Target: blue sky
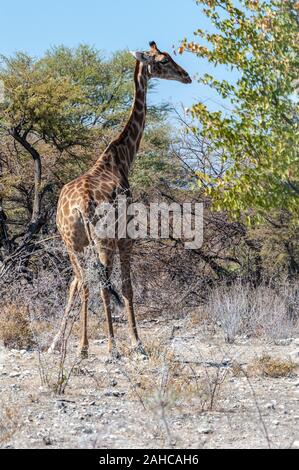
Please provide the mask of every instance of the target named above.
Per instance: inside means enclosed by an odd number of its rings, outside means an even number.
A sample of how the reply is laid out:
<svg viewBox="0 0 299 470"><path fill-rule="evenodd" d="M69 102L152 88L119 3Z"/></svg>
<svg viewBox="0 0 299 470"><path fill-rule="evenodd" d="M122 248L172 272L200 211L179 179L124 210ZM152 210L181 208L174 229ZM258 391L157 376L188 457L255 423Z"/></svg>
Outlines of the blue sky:
<svg viewBox="0 0 299 470"><path fill-rule="evenodd" d="M118 49L143 50L147 49L149 40L155 40L160 48L171 53L173 45L177 47L181 39L185 37L192 39L194 31L198 28L203 28L210 25L196 4L194 0L109 0L52 0L48 2L42 2L38 0L16 0L12 1L4 0L1 4L0 43L0 54L11 55L20 50L37 57L50 47L54 45L63 44L73 47L81 43L86 43L106 52L108 54ZM208 89L194 81L192 85L185 85L174 82L160 82L150 100L157 101L168 100L174 104L182 103L186 107L198 101L207 101L213 109L218 107L219 98ZM192 77L197 73L211 72L214 68L202 60L197 58L191 54L187 53L182 56L178 56L177 60L189 73Z"/></svg>

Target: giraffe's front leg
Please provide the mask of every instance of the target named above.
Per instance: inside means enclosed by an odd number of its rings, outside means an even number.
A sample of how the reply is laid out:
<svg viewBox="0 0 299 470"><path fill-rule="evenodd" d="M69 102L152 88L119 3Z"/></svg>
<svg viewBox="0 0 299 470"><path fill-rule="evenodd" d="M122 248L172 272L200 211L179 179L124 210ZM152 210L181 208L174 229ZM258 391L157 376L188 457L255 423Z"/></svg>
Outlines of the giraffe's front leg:
<svg viewBox="0 0 299 470"><path fill-rule="evenodd" d="M110 283L110 277L112 272L115 249L114 243L110 244L107 240L101 240L97 243L97 247L99 258L101 265L99 268L101 271L101 295L103 303L103 306L107 323L108 343L108 352L109 356L113 359L119 359L120 355L117 349L114 334L111 310L110 299L110 293L109 289Z"/></svg>
<svg viewBox="0 0 299 470"><path fill-rule="evenodd" d="M77 291L78 284L78 280L75 276L70 285L69 292L69 296L67 304L61 324L59 330L55 336L53 341L51 345L48 350L48 353L54 353L54 352L58 346L66 331L67 325L68 320L73 306L75 295Z"/></svg>
<svg viewBox="0 0 299 470"><path fill-rule="evenodd" d="M110 301L110 296L108 288L103 287L105 288L101 288L101 295L103 302L104 310L106 318L107 323L108 335L108 352L109 356L113 359L119 359L120 355L117 349L115 340L114 335L112 319Z"/></svg>

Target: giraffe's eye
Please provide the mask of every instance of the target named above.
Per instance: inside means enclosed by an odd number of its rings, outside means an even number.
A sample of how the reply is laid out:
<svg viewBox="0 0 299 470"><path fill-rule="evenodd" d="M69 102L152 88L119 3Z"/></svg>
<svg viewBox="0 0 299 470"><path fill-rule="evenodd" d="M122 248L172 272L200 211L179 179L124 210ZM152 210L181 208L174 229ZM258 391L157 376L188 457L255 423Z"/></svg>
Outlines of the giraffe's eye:
<svg viewBox="0 0 299 470"><path fill-rule="evenodd" d="M169 59L168 58L165 58L159 62L163 65L166 65L169 61Z"/></svg>

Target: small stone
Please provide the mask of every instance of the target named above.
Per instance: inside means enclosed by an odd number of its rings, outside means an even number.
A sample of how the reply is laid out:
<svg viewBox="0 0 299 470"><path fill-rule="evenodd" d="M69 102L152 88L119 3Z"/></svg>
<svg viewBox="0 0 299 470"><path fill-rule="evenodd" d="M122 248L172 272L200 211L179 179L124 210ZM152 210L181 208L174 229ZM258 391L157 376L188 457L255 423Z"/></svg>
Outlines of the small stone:
<svg viewBox="0 0 299 470"><path fill-rule="evenodd" d="M20 391L21 390L20 386L16 385L18 384L13 384L12 386L11 384L11 389L14 391Z"/></svg>
<svg viewBox="0 0 299 470"><path fill-rule="evenodd" d="M59 412L63 413L67 413L67 405L63 402L59 402L56 404Z"/></svg>
<svg viewBox="0 0 299 470"><path fill-rule="evenodd" d="M265 408L267 409L271 409L275 410L275 403L272 402L270 403L265 404Z"/></svg>
<svg viewBox="0 0 299 470"><path fill-rule="evenodd" d="M289 356L292 362L296 363L297 365L299 362L299 350L296 350L292 351L289 355Z"/></svg>
<svg viewBox="0 0 299 470"><path fill-rule="evenodd" d="M281 423L277 420L273 420L272 423L274 426L277 426Z"/></svg>
<svg viewBox="0 0 299 470"><path fill-rule="evenodd" d="M293 442L292 448L299 449L299 440L297 440Z"/></svg>
<svg viewBox="0 0 299 470"><path fill-rule="evenodd" d="M43 439L43 441L46 446L50 446L52 445L52 441L50 437L48 436L44 436Z"/></svg>
<svg viewBox="0 0 299 470"><path fill-rule="evenodd" d="M89 428L87 428L83 430L83 433L88 434L93 434L93 430Z"/></svg>
<svg viewBox="0 0 299 470"><path fill-rule="evenodd" d="M115 391L107 391L104 395L104 396L109 397L117 397L115 398L121 397L125 395L125 392Z"/></svg>
<svg viewBox="0 0 299 470"><path fill-rule="evenodd" d="M213 433L213 429L209 427L201 427L203 428L199 428L198 431L201 434L211 434Z"/></svg>
<svg viewBox="0 0 299 470"><path fill-rule="evenodd" d="M279 339L275 340L275 345L280 346L287 346L291 344L293 339L291 338L282 338L284 339Z"/></svg>
<svg viewBox="0 0 299 470"><path fill-rule="evenodd" d="M19 372L13 372L9 374L9 377L14 378L20 377L21 375L21 373Z"/></svg>

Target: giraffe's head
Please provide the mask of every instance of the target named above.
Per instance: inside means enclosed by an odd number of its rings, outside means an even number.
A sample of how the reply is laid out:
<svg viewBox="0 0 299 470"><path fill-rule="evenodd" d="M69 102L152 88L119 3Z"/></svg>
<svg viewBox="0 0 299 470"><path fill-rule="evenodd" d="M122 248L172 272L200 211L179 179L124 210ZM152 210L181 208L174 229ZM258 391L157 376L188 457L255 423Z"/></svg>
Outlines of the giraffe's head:
<svg viewBox="0 0 299 470"><path fill-rule="evenodd" d="M133 54L138 61L143 63L147 65L149 77L152 78L160 78L170 80L175 80L181 82L185 84L190 84L192 81L189 75L182 67L177 64L167 52L161 52L153 40L150 44L150 51L140 52L134 52Z"/></svg>

